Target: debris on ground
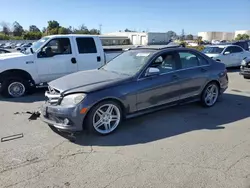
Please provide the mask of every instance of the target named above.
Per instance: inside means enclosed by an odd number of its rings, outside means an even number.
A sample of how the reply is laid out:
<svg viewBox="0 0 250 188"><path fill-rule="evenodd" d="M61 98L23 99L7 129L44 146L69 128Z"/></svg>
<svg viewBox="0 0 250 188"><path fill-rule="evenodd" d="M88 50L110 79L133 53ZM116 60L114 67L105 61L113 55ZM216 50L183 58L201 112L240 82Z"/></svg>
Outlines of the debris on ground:
<svg viewBox="0 0 250 188"><path fill-rule="evenodd" d="M31 114L31 116L27 119L31 120L35 120L40 117L40 113L41 114L39 111L29 112L31 111L27 111L25 112L15 112L14 115L23 114Z"/></svg>
<svg viewBox="0 0 250 188"><path fill-rule="evenodd" d="M35 120L40 117L40 114L42 114L38 111L35 112L34 111L28 119L31 120Z"/></svg>
<svg viewBox="0 0 250 188"><path fill-rule="evenodd" d="M4 137L1 138L1 142L4 142L16 139L22 138L23 137L23 133L19 133L21 134L17 134Z"/></svg>

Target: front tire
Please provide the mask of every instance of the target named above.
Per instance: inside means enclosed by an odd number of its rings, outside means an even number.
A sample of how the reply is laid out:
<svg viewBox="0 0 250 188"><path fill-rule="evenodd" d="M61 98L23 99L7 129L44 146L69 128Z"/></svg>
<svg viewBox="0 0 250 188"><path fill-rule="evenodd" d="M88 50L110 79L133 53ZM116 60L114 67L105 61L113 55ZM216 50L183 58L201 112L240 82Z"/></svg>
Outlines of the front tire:
<svg viewBox="0 0 250 188"><path fill-rule="evenodd" d="M100 135L107 135L115 131L120 124L122 119L122 111L120 106L117 102L110 100L106 101L104 101L99 103L92 108L89 113L85 122L88 130L92 133L96 133Z"/></svg>
<svg viewBox="0 0 250 188"><path fill-rule="evenodd" d="M208 84L204 89L201 96L201 102L204 107L212 107L217 101L219 94L219 87L217 83L213 82L212 82Z"/></svg>
<svg viewBox="0 0 250 188"><path fill-rule="evenodd" d="M16 98L24 96L27 93L29 85L27 81L21 78L6 78L2 83L1 94L5 97L12 98Z"/></svg>

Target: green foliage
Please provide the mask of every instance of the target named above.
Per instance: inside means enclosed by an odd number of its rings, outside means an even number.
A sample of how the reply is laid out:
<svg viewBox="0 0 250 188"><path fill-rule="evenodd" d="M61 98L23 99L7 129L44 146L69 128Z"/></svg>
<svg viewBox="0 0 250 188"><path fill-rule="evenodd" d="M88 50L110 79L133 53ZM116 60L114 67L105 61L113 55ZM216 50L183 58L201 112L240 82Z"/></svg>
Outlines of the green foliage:
<svg viewBox="0 0 250 188"><path fill-rule="evenodd" d="M58 30L58 34L69 34L70 33L69 29L64 27L60 27Z"/></svg>
<svg viewBox="0 0 250 188"><path fill-rule="evenodd" d="M204 48L204 46L202 45L198 46L185 46L188 48L197 49L195 50L202 51Z"/></svg>
<svg viewBox="0 0 250 188"><path fill-rule="evenodd" d="M58 34L59 28L55 28L51 29L48 29L48 35L54 35Z"/></svg>
<svg viewBox="0 0 250 188"><path fill-rule="evenodd" d="M29 27L29 31L32 32L40 32L40 30L37 26L33 25L30 25Z"/></svg>
<svg viewBox="0 0 250 188"><path fill-rule="evenodd" d="M47 27L42 27L42 33L38 27L34 25L30 25L29 27L29 31L24 31L23 27L17 22L13 22L13 33L11 33L11 32L7 24L8 23L2 22L1 25L3 29L1 33L0 31L0 40L17 40L21 39L30 40L35 40L39 39L44 36L49 35L64 34L68 34L72 33L77 34L86 34L99 35L100 31L99 30L94 28L89 30L86 26L82 24L78 29L73 29L71 26L67 28L65 27L60 26L58 22L54 20L49 20L48 23Z"/></svg>
<svg viewBox="0 0 250 188"><path fill-rule="evenodd" d="M249 35L245 34L238 34L236 38L234 39L237 40L248 40L250 38Z"/></svg>
<svg viewBox="0 0 250 188"><path fill-rule="evenodd" d="M173 31L168 31L167 34L168 38L173 39L177 38L177 34Z"/></svg>
<svg viewBox="0 0 250 188"><path fill-rule="evenodd" d="M186 39L189 40L193 40L193 36L194 35L190 34L186 36Z"/></svg>
<svg viewBox="0 0 250 188"><path fill-rule="evenodd" d="M9 40L10 38L11 37L3 33L0 33L0 40Z"/></svg>
<svg viewBox="0 0 250 188"><path fill-rule="evenodd" d="M28 40L37 40L41 38L42 37L42 33L40 32L28 32L23 35L23 39Z"/></svg>
<svg viewBox="0 0 250 188"><path fill-rule="evenodd" d="M23 32L24 32L23 28L18 22L14 22L13 25L13 29L14 27L13 32L13 36L22 36Z"/></svg>
<svg viewBox="0 0 250 188"><path fill-rule="evenodd" d="M202 37L200 36L198 36L197 40L196 40L199 46L200 45L202 44Z"/></svg>
<svg viewBox="0 0 250 188"><path fill-rule="evenodd" d="M47 28L49 31L53 29L57 29L61 26L60 25L57 21L53 20L49 21L48 22L48 27Z"/></svg>

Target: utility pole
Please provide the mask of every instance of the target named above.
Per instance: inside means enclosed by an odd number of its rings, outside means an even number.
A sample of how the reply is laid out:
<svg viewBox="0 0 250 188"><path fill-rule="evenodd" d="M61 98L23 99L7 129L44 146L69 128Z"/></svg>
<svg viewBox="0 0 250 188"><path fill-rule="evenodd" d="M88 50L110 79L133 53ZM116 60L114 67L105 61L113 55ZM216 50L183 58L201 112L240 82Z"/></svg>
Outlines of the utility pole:
<svg viewBox="0 0 250 188"><path fill-rule="evenodd" d="M99 31L101 35L102 24L99 24Z"/></svg>

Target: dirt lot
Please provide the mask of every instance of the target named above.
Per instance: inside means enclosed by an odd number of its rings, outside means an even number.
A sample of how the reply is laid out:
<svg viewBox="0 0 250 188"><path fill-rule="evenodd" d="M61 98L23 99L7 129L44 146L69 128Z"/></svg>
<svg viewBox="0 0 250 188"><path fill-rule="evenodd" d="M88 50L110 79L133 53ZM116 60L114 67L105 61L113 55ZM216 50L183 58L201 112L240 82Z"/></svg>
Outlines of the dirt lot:
<svg viewBox="0 0 250 188"><path fill-rule="evenodd" d="M72 187L76 188L83 187L105 187L140 187L175 188L179 187L194 188L211 187L215 188L250 187L250 86L250 81L244 79L238 75L237 71L231 71L229 75L230 87L224 95L213 108L207 109L195 104L186 105L169 109L127 121L113 134L105 137L82 134L77 136L75 143L70 142L65 138L52 131L47 125L38 120L28 121L29 114L15 114L13 113L37 110L44 100L42 92L20 99L5 100L1 98L0 105L0 116L1 120L0 127L0 137L21 133L25 137L7 142L0 142L0 187L32 187Z"/></svg>

